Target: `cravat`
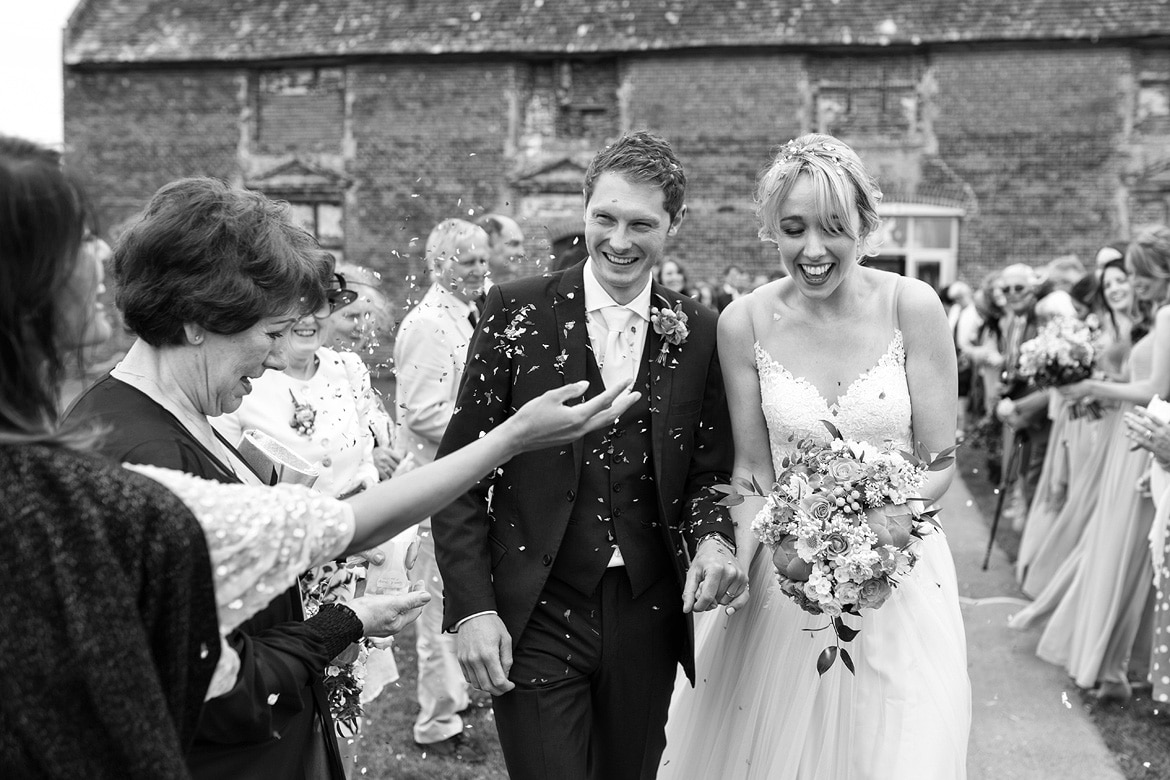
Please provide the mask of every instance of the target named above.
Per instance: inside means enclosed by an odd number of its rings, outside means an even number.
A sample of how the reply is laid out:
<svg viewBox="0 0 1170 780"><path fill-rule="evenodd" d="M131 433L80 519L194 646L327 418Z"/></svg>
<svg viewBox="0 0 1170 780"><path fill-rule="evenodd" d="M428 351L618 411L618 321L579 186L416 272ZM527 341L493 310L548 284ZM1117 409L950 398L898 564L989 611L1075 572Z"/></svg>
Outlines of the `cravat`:
<svg viewBox="0 0 1170 780"><path fill-rule="evenodd" d="M473 329L477 326L478 316L477 311L474 306L469 312L467 317Z"/></svg>
<svg viewBox="0 0 1170 780"><path fill-rule="evenodd" d="M600 358L600 367L604 384L609 388L626 379L633 379L635 375L630 328L631 320L635 315L630 309L620 306L606 306L600 310L607 329L604 351Z"/></svg>

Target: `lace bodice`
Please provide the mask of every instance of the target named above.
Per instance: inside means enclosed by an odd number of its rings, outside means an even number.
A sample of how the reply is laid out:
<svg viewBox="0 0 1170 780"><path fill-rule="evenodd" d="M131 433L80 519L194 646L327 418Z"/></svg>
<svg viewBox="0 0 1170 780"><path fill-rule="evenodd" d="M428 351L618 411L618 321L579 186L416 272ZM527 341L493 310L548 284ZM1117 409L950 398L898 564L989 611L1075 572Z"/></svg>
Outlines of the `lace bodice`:
<svg viewBox="0 0 1170 780"><path fill-rule="evenodd" d="M778 362L757 341L754 346L757 370L760 379L762 408L768 428L774 468L778 471L781 457L793 446L788 437L794 435L793 441L804 438L827 442L830 434L821 421L828 420L847 438L878 443L892 440L909 447L912 440L910 395L905 372L905 354L902 332L896 329L887 349L875 365L856 378L834 404L830 405L813 384L804 378L795 376Z"/></svg>

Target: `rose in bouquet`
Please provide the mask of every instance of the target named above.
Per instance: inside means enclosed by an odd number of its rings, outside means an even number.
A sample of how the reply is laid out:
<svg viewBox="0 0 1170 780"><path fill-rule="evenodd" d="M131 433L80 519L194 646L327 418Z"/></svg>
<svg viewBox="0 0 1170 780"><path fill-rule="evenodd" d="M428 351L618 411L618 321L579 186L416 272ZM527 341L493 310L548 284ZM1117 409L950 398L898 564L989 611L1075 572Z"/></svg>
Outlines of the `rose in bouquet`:
<svg viewBox="0 0 1170 780"><path fill-rule="evenodd" d="M1092 377L1095 360L1099 352L1099 328L1093 316L1085 320L1063 316L1054 318L1041 329L1037 336L1021 344L1016 372L1019 377L1041 388L1056 388ZM1087 413L1098 419L1101 415L1100 407L1090 400L1074 406L1070 411L1074 419Z"/></svg>
<svg viewBox="0 0 1170 780"><path fill-rule="evenodd" d="M839 657L852 673L854 662L841 643L851 641L859 631L846 625L842 615L860 615L860 609L879 609L918 560L914 542L936 529L935 510L924 510L919 494L928 471L944 469L953 462L953 446L931 459L929 451L920 446L917 453L902 450L893 443L880 445L844 439L832 424L824 422L833 437L826 445L809 439L796 442L795 450L783 457L782 468L770 490L742 480L716 488L727 495L720 502L731 506L744 500L741 491L766 498L752 525L753 534L771 549L782 592L808 613L828 616L837 641L821 653L816 667L823 675Z"/></svg>

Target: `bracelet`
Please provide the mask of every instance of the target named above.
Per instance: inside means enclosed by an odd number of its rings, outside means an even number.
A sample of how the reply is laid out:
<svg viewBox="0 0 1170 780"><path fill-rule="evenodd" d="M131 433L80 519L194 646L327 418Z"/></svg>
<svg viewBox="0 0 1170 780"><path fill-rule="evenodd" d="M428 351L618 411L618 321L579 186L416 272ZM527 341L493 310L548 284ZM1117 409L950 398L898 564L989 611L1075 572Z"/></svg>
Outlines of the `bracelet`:
<svg viewBox="0 0 1170 780"><path fill-rule="evenodd" d="M719 532L710 532L696 540L695 547L696 553L704 541L713 538L722 545L729 554L735 556L735 545L729 541L725 535Z"/></svg>

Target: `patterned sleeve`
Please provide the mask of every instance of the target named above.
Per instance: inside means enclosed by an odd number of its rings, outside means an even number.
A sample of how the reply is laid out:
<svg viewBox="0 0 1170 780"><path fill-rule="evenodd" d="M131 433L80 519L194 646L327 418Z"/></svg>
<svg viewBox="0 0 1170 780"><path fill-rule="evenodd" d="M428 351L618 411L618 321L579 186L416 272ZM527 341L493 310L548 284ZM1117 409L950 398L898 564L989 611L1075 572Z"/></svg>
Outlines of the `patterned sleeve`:
<svg viewBox="0 0 1170 780"><path fill-rule="evenodd" d="M150 466L125 464L129 468L163 485L185 503L203 527L211 561L221 630L224 635L265 607L271 599L288 589L302 572L336 557L349 545L354 533L354 515L349 505L302 486L283 484L272 487L218 483L177 471Z"/></svg>

